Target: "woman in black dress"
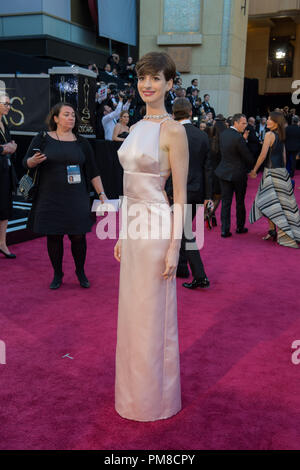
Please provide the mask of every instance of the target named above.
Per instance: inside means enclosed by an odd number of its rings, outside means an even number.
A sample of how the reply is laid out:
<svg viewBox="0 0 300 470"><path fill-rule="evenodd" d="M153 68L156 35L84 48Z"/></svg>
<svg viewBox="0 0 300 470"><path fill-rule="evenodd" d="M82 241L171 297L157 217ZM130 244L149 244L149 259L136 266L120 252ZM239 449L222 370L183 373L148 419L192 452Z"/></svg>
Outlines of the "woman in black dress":
<svg viewBox="0 0 300 470"><path fill-rule="evenodd" d="M112 138L113 141L118 141L123 142L125 139L129 134L129 129L128 125L129 121L129 114L127 110L123 110L122 112L121 110L119 121L115 126Z"/></svg>
<svg viewBox="0 0 300 470"><path fill-rule="evenodd" d="M87 288L89 284L84 271L84 266L86 255L86 233L91 231L92 223L89 199L89 183L91 182L102 203L106 198L91 147L87 140L78 135L78 118L72 105L64 103L59 103L51 109L48 118L49 131L41 140L41 135L36 136L32 141L24 160L24 167L29 168L35 168L38 164L38 188L29 219L29 228L34 232L47 235L47 244L48 252L54 271L54 278L50 286L51 290L59 288L62 282L63 274L62 268L63 254L63 238L66 233L71 241L71 248L76 268L76 274L81 286Z"/></svg>
<svg viewBox="0 0 300 470"><path fill-rule="evenodd" d="M263 239L277 241L281 245L297 248L300 241L300 218L298 206L294 195L290 178L286 168L286 153L284 144L285 136L285 120L282 113L274 111L270 113L267 125L269 132L266 133L262 149L257 161L250 175L253 179L257 177L257 172L263 162L266 161L262 179L254 202L249 217L250 222L253 223L263 216L268 217L269 231Z"/></svg>
<svg viewBox="0 0 300 470"><path fill-rule="evenodd" d="M2 118L8 114L10 109L10 101L9 96L5 93L1 93L0 96L0 252L7 258L17 258L14 254L10 253L6 243L6 233L8 221L11 217L12 213L12 192L16 190L17 181L13 165L10 157L15 153L17 146L14 141L11 140L10 134L7 126Z"/></svg>

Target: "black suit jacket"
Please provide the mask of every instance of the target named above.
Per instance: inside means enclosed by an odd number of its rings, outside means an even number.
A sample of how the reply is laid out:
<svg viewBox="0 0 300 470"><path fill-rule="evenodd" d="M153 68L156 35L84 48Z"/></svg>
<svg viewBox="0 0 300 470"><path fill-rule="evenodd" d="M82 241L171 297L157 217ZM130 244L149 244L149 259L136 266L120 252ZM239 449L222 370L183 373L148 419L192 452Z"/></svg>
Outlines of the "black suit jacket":
<svg viewBox="0 0 300 470"><path fill-rule="evenodd" d="M210 112L213 114L213 119L214 119L216 115L215 112L214 108L208 104L204 101L202 104L203 107L206 114Z"/></svg>
<svg viewBox="0 0 300 470"><path fill-rule="evenodd" d="M247 130L249 130L249 133L247 141L247 145L254 158L257 159L261 151L262 147L260 143L259 139L256 134L255 128L251 125L248 125L246 129Z"/></svg>
<svg viewBox="0 0 300 470"><path fill-rule="evenodd" d="M187 184L187 191L194 191L199 192L199 199L212 199L213 169L209 149L209 140L207 134L191 124L184 124L187 136L189 151L189 166ZM166 191L169 196L171 196L173 192L171 176L166 185Z"/></svg>
<svg viewBox="0 0 300 470"><path fill-rule="evenodd" d="M172 108L175 98L176 100L176 96L175 92L171 91L169 91L165 100L165 105L166 109L169 114L172 114Z"/></svg>
<svg viewBox="0 0 300 470"><path fill-rule="evenodd" d="M285 144L287 153L288 152L300 152L300 127L297 125L290 125L286 127L286 139Z"/></svg>
<svg viewBox="0 0 300 470"><path fill-rule="evenodd" d="M193 90L197 88L198 87L190 86L186 89L186 94L187 96L191 95Z"/></svg>
<svg viewBox="0 0 300 470"><path fill-rule="evenodd" d="M214 173L220 178L227 181L237 181L246 176L248 172L253 168L255 160L247 146L245 140L241 134L233 128L229 128L220 134L220 141L221 161Z"/></svg>

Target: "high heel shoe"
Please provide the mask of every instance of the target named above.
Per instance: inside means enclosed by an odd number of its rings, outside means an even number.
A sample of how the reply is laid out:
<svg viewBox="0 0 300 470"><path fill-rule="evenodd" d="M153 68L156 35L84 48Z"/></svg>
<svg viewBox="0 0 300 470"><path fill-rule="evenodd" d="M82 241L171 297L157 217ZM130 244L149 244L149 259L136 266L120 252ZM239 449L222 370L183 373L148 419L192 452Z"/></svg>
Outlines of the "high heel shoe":
<svg viewBox="0 0 300 470"><path fill-rule="evenodd" d="M205 221L206 228L209 230L211 230L212 227L210 217L208 216L206 216Z"/></svg>
<svg viewBox="0 0 300 470"><path fill-rule="evenodd" d="M8 253L4 252L1 248L0 251L6 258L13 259L17 258L16 257L16 255L11 253Z"/></svg>
<svg viewBox="0 0 300 470"><path fill-rule="evenodd" d="M59 288L60 287L62 283L62 279L64 274L62 273L54 273L54 277L52 282L51 283L49 287L54 290Z"/></svg>
<svg viewBox="0 0 300 470"><path fill-rule="evenodd" d="M269 230L267 235L264 238L263 236L263 240L268 240L273 239L271 240L276 241L277 239L277 233L276 229L272 229L274 230Z"/></svg>
<svg viewBox="0 0 300 470"><path fill-rule="evenodd" d="M213 225L214 227L217 226L217 220L215 215L212 215L211 218L212 227Z"/></svg>
<svg viewBox="0 0 300 470"><path fill-rule="evenodd" d="M83 270L81 271L77 271L77 270L75 271L81 287L85 288L89 288L90 286L90 284Z"/></svg>

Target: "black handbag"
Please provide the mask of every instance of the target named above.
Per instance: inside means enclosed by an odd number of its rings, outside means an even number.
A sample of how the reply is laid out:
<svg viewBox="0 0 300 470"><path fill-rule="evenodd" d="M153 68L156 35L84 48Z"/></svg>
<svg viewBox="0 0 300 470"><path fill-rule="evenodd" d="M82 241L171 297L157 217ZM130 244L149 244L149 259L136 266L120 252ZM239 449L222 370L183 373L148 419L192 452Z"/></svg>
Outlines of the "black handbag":
<svg viewBox="0 0 300 470"><path fill-rule="evenodd" d="M30 170L22 177L19 183L19 191L22 195L25 200L29 202L32 202L35 198L37 193L38 181L37 183L38 177L38 168L36 168L32 177L30 175Z"/></svg>
<svg viewBox="0 0 300 470"><path fill-rule="evenodd" d="M38 189L39 177L39 166L35 168L32 174L32 170L28 170L26 174L20 179L19 184L19 191L23 197L27 202L33 202L36 197ZM41 151L45 148L46 138L47 133L44 131L39 134L40 141L35 144L40 147Z"/></svg>

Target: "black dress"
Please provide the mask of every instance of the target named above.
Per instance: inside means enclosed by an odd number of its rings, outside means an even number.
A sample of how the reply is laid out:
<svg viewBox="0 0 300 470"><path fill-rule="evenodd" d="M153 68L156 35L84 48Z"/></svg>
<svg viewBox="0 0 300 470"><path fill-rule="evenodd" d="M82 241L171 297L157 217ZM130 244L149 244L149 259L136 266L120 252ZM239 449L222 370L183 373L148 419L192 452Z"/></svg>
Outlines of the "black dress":
<svg viewBox="0 0 300 470"><path fill-rule="evenodd" d="M12 192L16 190L16 177L13 165L10 156L6 155L0 155L0 220L7 220L11 218L12 214ZM3 145L11 141L10 133L4 122L4 133L0 129L0 145Z"/></svg>
<svg viewBox="0 0 300 470"><path fill-rule="evenodd" d="M78 140L69 142L56 140L47 134L45 138L45 145L42 152L48 157L39 167L39 181L37 195L29 219L28 228L37 233L49 235L60 234L68 234L72 235L79 234L83 234L90 231L93 223L90 210L89 189L90 180L99 175L90 144L84 138L78 138ZM81 179L80 183L70 184L68 181L68 174L67 167L70 165L78 165L80 169L80 173ZM37 137L32 142L24 160L24 164L33 154L33 148L35 148L35 140Z"/></svg>
<svg viewBox="0 0 300 470"><path fill-rule="evenodd" d="M298 248L298 243L300 243L300 216L299 211L292 187L291 181L288 173L284 165L284 144L279 138L277 132L275 132L275 139L266 159L266 163L258 191L249 216L250 223L256 222L260 217L265 216L277 226L277 242L281 245L289 247Z"/></svg>
<svg viewBox="0 0 300 470"><path fill-rule="evenodd" d="M116 137L121 138L126 139L129 134L129 133L125 131L123 132Z"/></svg>

